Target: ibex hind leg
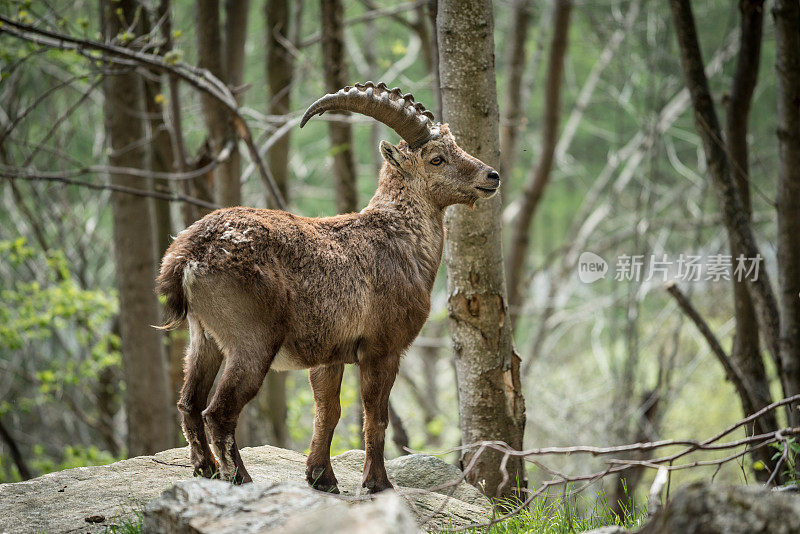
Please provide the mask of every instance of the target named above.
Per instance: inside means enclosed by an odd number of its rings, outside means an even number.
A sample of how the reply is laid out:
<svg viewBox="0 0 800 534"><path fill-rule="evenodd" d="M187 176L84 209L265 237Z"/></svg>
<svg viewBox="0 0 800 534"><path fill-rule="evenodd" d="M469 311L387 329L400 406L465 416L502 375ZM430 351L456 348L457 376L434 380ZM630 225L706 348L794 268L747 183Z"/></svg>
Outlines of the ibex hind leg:
<svg viewBox="0 0 800 534"><path fill-rule="evenodd" d="M251 482L252 479L245 468L235 441L234 434L239 415L244 407L258 392L271 362L278 350L278 346L270 346L262 341L256 345L251 343L249 347L243 349L244 344L236 348L226 352L226 363L215 392L207 408L203 413L203 418L219 461L223 478L237 484Z"/></svg>
<svg viewBox="0 0 800 534"><path fill-rule="evenodd" d="M184 380L178 404L182 417L182 428L190 448L190 456L195 475L211 478L218 474L218 465L209 447L201 412L206 408L209 394L222 361L222 353L214 341L208 338L199 321L190 314L188 318L190 337L190 341L185 359Z"/></svg>

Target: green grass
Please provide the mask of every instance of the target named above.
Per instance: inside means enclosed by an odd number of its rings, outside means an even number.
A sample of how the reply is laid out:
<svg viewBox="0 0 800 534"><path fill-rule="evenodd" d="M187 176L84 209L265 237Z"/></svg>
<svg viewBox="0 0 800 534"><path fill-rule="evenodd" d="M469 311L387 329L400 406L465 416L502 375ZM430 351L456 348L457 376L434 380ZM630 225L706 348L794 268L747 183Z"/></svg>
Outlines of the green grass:
<svg viewBox="0 0 800 534"><path fill-rule="evenodd" d="M584 497L543 496L534 500L529 507L515 515L486 529L477 529L466 531L471 533L502 534L565 534L584 531L604 526L617 525L626 528L634 528L640 526L647 517L646 507L638 504L631 498L622 508L622 517L616 516L602 491L596 498ZM515 509L518 504L510 508Z"/></svg>
<svg viewBox="0 0 800 534"><path fill-rule="evenodd" d="M143 531L143 515L141 511L135 511L134 515L115 520L110 524L106 526L104 533L107 534L141 534Z"/></svg>

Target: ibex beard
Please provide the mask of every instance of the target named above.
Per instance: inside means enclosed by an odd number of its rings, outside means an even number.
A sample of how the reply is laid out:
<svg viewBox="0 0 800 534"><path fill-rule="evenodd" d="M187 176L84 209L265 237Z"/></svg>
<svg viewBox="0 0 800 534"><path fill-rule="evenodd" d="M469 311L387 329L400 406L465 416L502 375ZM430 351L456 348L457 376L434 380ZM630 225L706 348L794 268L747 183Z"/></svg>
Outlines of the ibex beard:
<svg viewBox="0 0 800 534"><path fill-rule="evenodd" d="M207 477L217 476L238 483L251 482L233 435L240 411L256 394L269 370L308 369L315 403L315 419L305 478L313 487L324 491L339 492L330 460L331 440L340 415L340 388L345 363L359 364L366 450L362 485L373 493L392 487L384 467L384 436L388 421L388 400L401 357L422 328L430 310L430 294L442 258L444 209L451 204L473 205L478 199L493 197L501 182L495 170L460 149L446 124L432 123L432 115L409 95L369 81L322 97L307 110L301 125L314 115L333 110L348 110L368 115L388 125L404 139L396 146L382 140L380 147L383 160L376 193L362 212L323 218L305 218L281 211L237 207L215 211L182 231L166 252L157 281L157 291L166 297L167 321L163 328L175 328L186 318L191 336L185 360L185 378L178 404L195 474ZM227 361L214 394L208 398L223 359Z"/></svg>

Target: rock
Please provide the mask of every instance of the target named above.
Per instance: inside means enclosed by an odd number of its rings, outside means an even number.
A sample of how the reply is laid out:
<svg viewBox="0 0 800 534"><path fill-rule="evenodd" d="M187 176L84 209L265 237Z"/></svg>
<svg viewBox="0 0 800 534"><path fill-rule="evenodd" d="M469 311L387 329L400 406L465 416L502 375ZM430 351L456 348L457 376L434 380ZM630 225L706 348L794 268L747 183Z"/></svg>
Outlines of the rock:
<svg viewBox="0 0 800 534"><path fill-rule="evenodd" d="M589 531L585 531L581 534L629 534L631 531L621 527L617 526L605 526L599 528L593 529Z"/></svg>
<svg viewBox="0 0 800 534"><path fill-rule="evenodd" d="M777 492L758 486L718 486L700 482L696 482L688 485L677 492L674 498L643 527L638 532L642 534L663 534L679 532L683 534L756 534L760 533L789 534L800 532L800 496L793 493Z"/></svg>
<svg viewBox="0 0 800 534"><path fill-rule="evenodd" d="M452 484L461 477L462 471L457 467L447 463L438 458L422 454L414 454L399 457L386 463L388 476L400 486L411 488L430 489ZM470 484L463 483L447 488L438 489L438 493L451 496L461 501L483 507L489 505L486 497L476 488Z"/></svg>
<svg viewBox="0 0 800 534"><path fill-rule="evenodd" d="M255 483L237 487L218 480L195 479L181 482L163 493L161 497L147 505L144 514L144 532L155 534L235 534L266 534L270 533L293 534L325 532L332 533L416 534L420 532L415 520L400 497L395 492L387 492L372 499L347 503L344 499L313 490L306 485L294 482L268 483Z"/></svg>
<svg viewBox="0 0 800 534"><path fill-rule="evenodd" d="M461 477L461 471L455 466L433 456L422 454L410 454L393 459L386 462L386 468L388 476L393 483L401 487L423 489L440 488L436 492L484 508L489 506L489 502L483 494L475 487L465 482L454 484ZM361 471L365 457L364 450L351 450L332 458L332 465L338 477L339 470Z"/></svg>
<svg viewBox="0 0 800 534"><path fill-rule="evenodd" d="M321 532L329 533L354 534L409 534L421 532L413 515L409 512L403 499L393 492L384 492L374 498L371 502L348 507L346 512L333 516L326 510L317 510L312 513L294 517L280 528L280 534L317 534Z"/></svg>
<svg viewBox="0 0 800 534"><path fill-rule="evenodd" d="M77 468L49 474L24 482L0 485L0 532L105 532L108 527L136 517L146 504L176 483L192 478L192 470L188 457L188 447L161 452L155 455L133 458L105 466ZM457 486L452 497L447 499L445 490L435 493L420 491L439 485L458 470L438 459L422 455L387 461L387 472L418 522L435 516L422 527L428 530L440 530L450 525L462 525L485 520L490 510L488 501L474 488L463 482ZM269 446L242 449L241 454L254 481L263 483L292 482L304 483L305 477L305 456L296 452ZM349 451L332 459L342 495L352 497L360 494L364 451ZM438 470L442 479L420 481L406 475L413 468L422 474L427 470ZM98 523L86 522L85 517L102 516L106 519ZM426 467L417 470L417 461Z"/></svg>

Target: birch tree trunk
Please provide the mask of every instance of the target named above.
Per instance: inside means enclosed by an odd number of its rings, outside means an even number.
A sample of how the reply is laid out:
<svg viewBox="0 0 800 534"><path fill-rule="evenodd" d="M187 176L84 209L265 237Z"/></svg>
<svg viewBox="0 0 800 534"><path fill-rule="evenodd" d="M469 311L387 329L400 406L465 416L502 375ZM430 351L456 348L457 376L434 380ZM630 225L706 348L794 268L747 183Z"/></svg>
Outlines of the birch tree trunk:
<svg viewBox="0 0 800 534"><path fill-rule="evenodd" d="M352 85L348 79L345 57L343 30L343 10L341 0L321 0L321 14L322 22L321 41L326 92L335 92L347 85ZM336 205L339 213L353 212L357 210L357 185L355 163L352 147L352 130L350 124L331 121L329 127L336 193ZM339 113L330 112L331 117Z"/></svg>
<svg viewBox="0 0 800 534"><path fill-rule="evenodd" d="M114 249L118 283L123 370L126 386L125 402L128 430L127 443L129 456L154 453L172 447L176 431L175 411L169 388L162 335L149 325L159 324L159 307L153 288L155 273L155 248L151 204L148 198L114 192L112 198ZM123 74L109 75L104 80L104 112L110 167L147 168L147 155L141 139L145 138L142 78L134 72L130 71ZM122 0L118 2L103 1L101 5L105 37L109 39L126 29L123 24L134 20L137 4L134 0ZM142 189L142 178L112 173L110 177L111 184Z"/></svg>
<svg viewBox="0 0 800 534"><path fill-rule="evenodd" d="M553 14L553 33L548 62L547 77L545 83L545 93L542 140L541 150L537 157L538 161L524 188L520 210L514 222L508 266L509 302L512 309L512 319L518 315L517 307L521 305L524 267L530 240L530 225L550 178L558 136L562 82L572 4L572 0L557 0Z"/></svg>
<svg viewBox="0 0 800 534"><path fill-rule="evenodd" d="M776 0L773 11L775 21L776 65L778 84L778 116L779 168L777 202L778 234L778 275L780 287L780 337L783 365L789 387L786 395L800 393L800 247L797 240L800 235L800 5L797 0Z"/></svg>
<svg viewBox="0 0 800 534"><path fill-rule="evenodd" d="M516 450L522 447L525 418L524 402L519 381L519 358L514 349L510 321L506 320L507 311L500 224L501 199L497 196L489 200L479 202L473 211L461 205L447 211L445 255L448 277L450 328L454 346L463 444L485 440L503 440ZM443 116L463 149L490 165L495 166L499 163L499 120L495 79L492 4L487 0L439 0L437 22ZM486 494L492 496L513 494L517 484L526 486L526 476L523 462L515 457L506 464L510 482L502 488L501 454L487 450L476 460L474 449L463 452L462 461L464 467L475 459L475 466L466 476L472 484L481 484Z"/></svg>

